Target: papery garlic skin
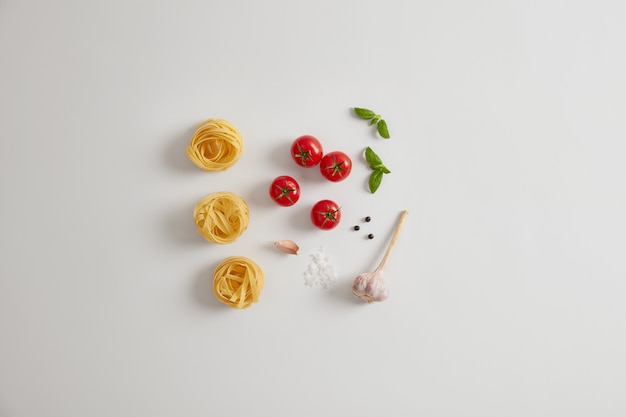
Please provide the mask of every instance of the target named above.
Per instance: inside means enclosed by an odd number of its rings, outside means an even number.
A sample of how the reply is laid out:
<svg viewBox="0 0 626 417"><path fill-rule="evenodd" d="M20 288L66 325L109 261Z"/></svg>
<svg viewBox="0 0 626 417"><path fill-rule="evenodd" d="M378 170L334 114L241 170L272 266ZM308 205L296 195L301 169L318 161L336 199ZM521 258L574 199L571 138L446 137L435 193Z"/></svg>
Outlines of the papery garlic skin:
<svg viewBox="0 0 626 417"><path fill-rule="evenodd" d="M358 297L369 303L376 302L380 302L385 300L389 297L389 292L386 280L381 269L381 271L362 274L356 277L353 282L352 289L353 294Z"/></svg>

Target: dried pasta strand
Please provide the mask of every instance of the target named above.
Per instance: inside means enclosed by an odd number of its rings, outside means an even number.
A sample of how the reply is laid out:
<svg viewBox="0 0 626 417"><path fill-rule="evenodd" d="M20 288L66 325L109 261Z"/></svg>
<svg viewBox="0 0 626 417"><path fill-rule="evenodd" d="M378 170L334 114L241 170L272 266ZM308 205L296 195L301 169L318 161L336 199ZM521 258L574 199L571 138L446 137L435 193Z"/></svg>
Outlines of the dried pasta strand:
<svg viewBox="0 0 626 417"><path fill-rule="evenodd" d="M254 262L248 258L240 256L232 256L225 259L214 271L213 291L216 298L223 303L237 309L244 309L248 307L252 304L258 302L260 293L264 286L264 275L262 269Z"/></svg>
<svg viewBox="0 0 626 417"><path fill-rule="evenodd" d="M196 131L192 137L186 151L188 158L197 166L207 171L223 171L234 165L239 159L244 149L242 135L231 123L223 119L208 119L198 125Z"/></svg>
<svg viewBox="0 0 626 417"><path fill-rule="evenodd" d="M205 197L197 203L194 209L194 220L199 234L203 236L208 241L219 244L227 244L236 241L243 232L247 229L249 222L249 210L245 200L231 192L217 192Z"/></svg>

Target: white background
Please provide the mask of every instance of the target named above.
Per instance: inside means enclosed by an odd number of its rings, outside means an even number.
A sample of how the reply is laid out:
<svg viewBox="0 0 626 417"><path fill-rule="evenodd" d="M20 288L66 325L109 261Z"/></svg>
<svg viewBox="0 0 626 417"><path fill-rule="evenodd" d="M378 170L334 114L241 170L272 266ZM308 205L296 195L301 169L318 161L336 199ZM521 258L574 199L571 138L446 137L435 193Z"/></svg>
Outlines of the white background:
<svg viewBox="0 0 626 417"><path fill-rule="evenodd" d="M622 1L139 1L32 1L0 0L0 417L143 416L626 416L626 198L625 7ZM209 117L224 117L241 129L247 149L237 165L222 173L205 173L189 162L183 153L196 124ZM251 209L250 227L235 244L220 246L204 241L195 231L191 211L201 197L224 189L244 196ZM249 256L263 267L267 281L259 303L241 312L215 301L211 289L213 268L229 255ZM318 136L327 150L343 150L355 159L351 178L335 185L325 181L313 170L305 172L288 159L288 146L295 137L306 133ZM370 306L349 294L352 278L375 267L402 209L411 212L386 270L392 295L386 302ZM340 277L338 284L327 290L305 287L302 275L313 253L323 245ZM270 180L284 173L300 179L304 195L294 208L278 208L265 196ZM344 207L341 226L330 232L314 230L307 217L310 206L321 198L334 198ZM360 155L370 145L392 170L374 196L364 189L369 171ZM393 138L385 142L349 111L354 106L370 107L385 116ZM303 248L299 257L277 253L271 241L291 238Z"/></svg>

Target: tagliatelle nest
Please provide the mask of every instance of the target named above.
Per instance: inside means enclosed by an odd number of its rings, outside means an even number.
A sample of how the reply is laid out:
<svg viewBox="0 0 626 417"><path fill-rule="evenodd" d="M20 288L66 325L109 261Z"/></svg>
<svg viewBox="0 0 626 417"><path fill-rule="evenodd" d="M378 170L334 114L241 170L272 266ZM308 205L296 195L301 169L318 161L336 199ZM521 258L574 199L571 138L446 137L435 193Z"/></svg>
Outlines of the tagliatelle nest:
<svg viewBox="0 0 626 417"><path fill-rule="evenodd" d="M218 192L210 195L198 202L194 209L194 219L198 232L208 241L219 244L225 244L235 242L247 228L249 221L249 209L244 199L230 192Z"/></svg>
<svg viewBox="0 0 626 417"><path fill-rule="evenodd" d="M223 119L208 119L200 124L192 137L189 145L186 150L187 157L197 166L207 171L222 171L227 169L234 165L239 159L244 149L242 135L232 124Z"/></svg>
<svg viewBox="0 0 626 417"><path fill-rule="evenodd" d="M258 301L260 293L264 286L264 274L260 267L253 261L245 257L232 256L224 260L216 269L214 273L213 289L215 297L223 303L238 309L243 309Z"/></svg>

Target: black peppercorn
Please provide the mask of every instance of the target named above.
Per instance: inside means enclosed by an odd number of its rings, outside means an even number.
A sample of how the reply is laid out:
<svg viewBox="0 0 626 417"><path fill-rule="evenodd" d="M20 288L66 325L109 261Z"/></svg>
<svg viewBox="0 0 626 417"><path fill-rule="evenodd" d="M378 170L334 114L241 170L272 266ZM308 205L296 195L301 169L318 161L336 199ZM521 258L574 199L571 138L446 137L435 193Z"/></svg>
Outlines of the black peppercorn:
<svg viewBox="0 0 626 417"><path fill-rule="evenodd" d="M374 235L373 234L369 234L368 237L369 239L373 239L374 237Z"/></svg>
<svg viewBox="0 0 626 417"><path fill-rule="evenodd" d="M354 227L355 232L356 231L360 230L360 226L356 225Z"/></svg>
<svg viewBox="0 0 626 417"><path fill-rule="evenodd" d="M372 217L369 216L365 217L365 221L368 222L372 221L371 220L371 218Z"/></svg>

